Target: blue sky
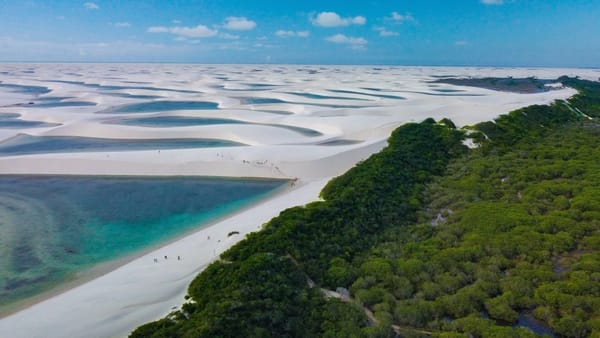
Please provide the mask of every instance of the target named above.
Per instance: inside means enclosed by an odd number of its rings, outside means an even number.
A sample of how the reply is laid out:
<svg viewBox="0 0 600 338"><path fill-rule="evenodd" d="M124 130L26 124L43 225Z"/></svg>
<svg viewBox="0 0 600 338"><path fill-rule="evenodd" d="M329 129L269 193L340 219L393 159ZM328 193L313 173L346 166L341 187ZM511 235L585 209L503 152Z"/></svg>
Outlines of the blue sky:
<svg viewBox="0 0 600 338"><path fill-rule="evenodd" d="M167 62L232 63L367 64L510 66L551 66L600 67L600 0L320 0L278 0L148 0L144 1L110 0L70 1L0 0L0 61Z"/></svg>

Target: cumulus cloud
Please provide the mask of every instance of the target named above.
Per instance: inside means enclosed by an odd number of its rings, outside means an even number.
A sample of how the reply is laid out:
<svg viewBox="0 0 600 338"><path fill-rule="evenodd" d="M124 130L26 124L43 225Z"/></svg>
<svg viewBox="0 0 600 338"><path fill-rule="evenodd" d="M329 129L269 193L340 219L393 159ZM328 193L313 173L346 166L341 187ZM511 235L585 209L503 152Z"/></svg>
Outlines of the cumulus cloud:
<svg viewBox="0 0 600 338"><path fill-rule="evenodd" d="M384 27L377 26L373 28L374 30L379 32L379 36L384 37L388 37L395 36L399 35L399 33L394 31L389 31Z"/></svg>
<svg viewBox="0 0 600 338"><path fill-rule="evenodd" d="M118 28L127 28L131 27L131 24L127 22L118 22L114 23L114 26Z"/></svg>
<svg viewBox="0 0 600 338"><path fill-rule="evenodd" d="M216 36L219 31L211 29L206 26L202 25L198 25L194 27L186 27L176 26L172 27L158 26L149 27L147 31L150 33L170 33L179 36L190 38L203 38Z"/></svg>
<svg viewBox="0 0 600 338"><path fill-rule="evenodd" d="M395 11L393 12L392 12L390 17L388 18L391 20L397 23L410 22L416 22L416 20L410 13L402 14L399 13Z"/></svg>
<svg viewBox="0 0 600 338"><path fill-rule="evenodd" d="M355 48L361 48L365 46L368 42L367 40L361 37L355 37L347 36L343 34L335 34L337 35L333 35L326 38L326 41L333 42L331 43L344 44L349 45Z"/></svg>
<svg viewBox="0 0 600 338"><path fill-rule="evenodd" d="M486 5L501 5L505 2L502 0L481 0L481 4L482 3Z"/></svg>
<svg viewBox="0 0 600 338"><path fill-rule="evenodd" d="M85 2L84 5L85 8L89 10L98 10L100 8L96 3L92 2Z"/></svg>
<svg viewBox="0 0 600 338"><path fill-rule="evenodd" d="M276 36L284 38L289 37L301 37L305 38L309 36L311 32L307 31L302 31L282 30L277 30L275 33Z"/></svg>
<svg viewBox="0 0 600 338"><path fill-rule="evenodd" d="M315 15L311 15L310 19L313 25L323 27L341 27L348 26L352 24L357 25L364 25L366 22L366 18L362 16L350 17L343 18L335 12L322 12Z"/></svg>
<svg viewBox="0 0 600 338"><path fill-rule="evenodd" d="M238 17L230 16L232 17L227 17L225 20L225 25L224 23L223 28L230 30L236 30L240 31L251 30L255 28L256 26L256 22L249 20L245 17Z"/></svg>

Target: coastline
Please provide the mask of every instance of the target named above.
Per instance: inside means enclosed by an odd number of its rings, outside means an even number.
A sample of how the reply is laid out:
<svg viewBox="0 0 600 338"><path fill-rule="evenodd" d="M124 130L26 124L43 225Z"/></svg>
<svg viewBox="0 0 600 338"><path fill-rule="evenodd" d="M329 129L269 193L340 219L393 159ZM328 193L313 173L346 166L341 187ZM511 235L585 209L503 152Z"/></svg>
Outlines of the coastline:
<svg viewBox="0 0 600 338"><path fill-rule="evenodd" d="M291 188L289 182L283 184L279 187L261 196L254 197L250 202L232 212L228 212L197 225L193 228L166 240L122 257L116 258L86 267L81 270L73 271L63 280L56 283L40 293L19 301L10 304L4 308L0 308L0 320L26 309L39 303L60 295L68 291L109 273L143 256L151 253L204 229L214 226L230 217L234 217L246 211L285 193ZM264 178L240 177L225 178L231 180L253 180L260 181L269 180L285 182L290 180L285 180L277 178L270 179ZM101 177L113 177L124 178L140 176L113 175L105 175ZM212 177L198 176L204 179L223 179L223 177ZM44 175L53 177L68 176L73 175ZM82 175L80 176L99 177L96 175ZM189 176L176 176L183 178L194 178ZM168 178L173 178L170 176L161 176ZM34 176L45 176L35 174Z"/></svg>
<svg viewBox="0 0 600 338"><path fill-rule="evenodd" d="M96 110L124 103L121 99L109 96L100 90L82 89L75 84L46 83L55 95L81 97L98 104L92 107L67 107L41 111L23 105L18 111L24 118L62 124L58 127L33 130L33 135L140 139L151 138L194 137L198 134L250 144L245 147L182 149L156 151L88 152L56 153L16 156L0 155L0 173L11 174L162 176L190 176L255 177L284 179L299 178L299 185L276 196L200 229L153 250L116 265L115 269L54 295L21 311L0 319L0 336L19 337L124 336L137 326L163 317L183 303L187 288L196 275L222 252L287 208L308 203L318 199L319 192L328 181L383 148L390 133L398 126L430 117L436 119L449 118L459 127L493 119L500 114L534 104L543 104L575 95L575 91L568 88L540 94L520 94L496 92L477 88L461 87L461 94L438 93L422 81L435 78L418 70L396 69L393 73L373 75L360 81L346 82L343 89L358 90L357 95L371 96L360 109L336 107L346 100L327 99L334 107L317 107L315 100L295 98L293 102L268 106L270 110L283 110L289 115L277 115L261 112L262 105L245 105L227 88L216 89L210 85L221 81L189 79L181 83L167 83L173 88L205 90L205 94L193 98L219 101L221 109L216 111L177 111L176 115L235 118L260 123L278 123L321 131L322 136L308 137L286 130L277 130L264 126L237 125L226 128L214 128L206 126L160 129L102 124ZM309 87L295 83L281 84L280 90L263 93L251 89L246 96L284 100L291 98L280 91L323 93L335 86L336 82L362 72L362 68L355 68L342 76L329 70L330 77L312 83ZM501 70L487 70L513 76L537 74L572 74L574 70ZM476 76L480 69L436 69L435 74ZM362 143L337 146L323 146L321 142L360 139ZM379 92L402 93L403 99L377 98ZM164 93L166 99L187 99L187 94ZM264 75L243 78L244 82L262 83ZM2 138L13 137L17 129L0 132ZM283 76L272 72L270 80L277 81ZM18 78L18 83L31 84L31 79ZM13 100L12 96L0 96L0 100ZM240 231L239 235L227 237L231 231ZM131 72L133 78L148 79ZM303 79L305 75L297 76L292 73L291 78ZM60 71L49 69L47 76ZM128 90L143 95L146 91ZM234 76L233 84L242 81ZM182 261L171 258L181 255ZM106 84L121 84L112 80ZM187 257L198 257L193 262ZM158 264L152 260L160 257Z"/></svg>
<svg viewBox="0 0 600 338"><path fill-rule="evenodd" d="M190 234L185 235L168 243L120 262L114 262L110 271L103 270L79 280L67 288L47 295L31 306L0 319L0 336L23 337L51 337L84 336L92 332L97 336L116 337L125 336L139 325L165 316L173 309L183 304L188 285L195 276L222 253L248 233L259 230L263 224L286 208L307 203L317 199L320 190L330 178L312 181L300 181L293 187L286 185L272 195L235 213L213 222ZM233 231L239 231L238 235L226 236ZM153 261L154 257L160 257L158 264ZM179 254L181 261L175 259ZM172 257L165 260L163 256Z"/></svg>

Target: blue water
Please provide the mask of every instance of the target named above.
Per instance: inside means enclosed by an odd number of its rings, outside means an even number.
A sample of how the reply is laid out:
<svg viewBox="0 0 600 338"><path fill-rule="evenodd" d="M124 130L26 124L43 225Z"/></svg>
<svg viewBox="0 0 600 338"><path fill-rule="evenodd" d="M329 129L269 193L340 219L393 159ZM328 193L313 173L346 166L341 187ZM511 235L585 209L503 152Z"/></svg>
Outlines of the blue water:
<svg viewBox="0 0 600 338"><path fill-rule="evenodd" d="M109 123L138 126L155 127L169 127L190 126L207 125L230 124L246 124L246 122L232 119L212 118L197 117L175 116L157 116L155 117L136 118L126 119L122 119L114 121L109 121Z"/></svg>
<svg viewBox="0 0 600 338"><path fill-rule="evenodd" d="M328 90L332 92L339 93L356 94L369 96L382 98L395 99L404 100L405 98L401 96L392 95L378 94L367 93L354 91L344 90Z"/></svg>
<svg viewBox="0 0 600 338"><path fill-rule="evenodd" d="M142 113L159 112L179 110L210 110L218 108L218 104L213 102L195 101L154 101L152 102L148 102L126 105L104 111L101 113Z"/></svg>
<svg viewBox="0 0 600 338"><path fill-rule="evenodd" d="M534 318L531 313L519 313L518 321L515 327L522 327L527 328L539 335L544 335L550 337L555 337L553 332L547 324Z"/></svg>
<svg viewBox="0 0 600 338"><path fill-rule="evenodd" d="M163 96L153 95L139 95L124 93L108 93L104 94L107 95L117 97L132 99L143 99L152 100L157 99L164 98Z"/></svg>
<svg viewBox="0 0 600 338"><path fill-rule="evenodd" d="M282 186L283 181L269 180L231 180L194 177L188 178L60 176L17 176L0 176L0 277L0 311L17 302L40 293L68 280L75 278L77 273L103 262L124 258L184 234L224 215L230 213L266 196Z"/></svg>
<svg viewBox="0 0 600 338"><path fill-rule="evenodd" d="M318 145L331 146L336 146L351 145L360 143L363 142L359 140L343 139L337 139L328 141L318 143Z"/></svg>
<svg viewBox="0 0 600 338"><path fill-rule="evenodd" d="M35 136L24 134L20 134L16 136L0 143L0 156L5 156L46 153L55 153L115 151L146 150L179 149L217 147L236 146L242 146L243 144L225 140L205 139L111 139L84 137L58 136Z"/></svg>
<svg viewBox="0 0 600 338"><path fill-rule="evenodd" d="M188 90L173 89L167 88L154 87L146 86L129 86L109 85L105 85L93 83L87 83L79 81L56 80L52 80L48 82L63 83L77 85L85 87L108 91L119 90L136 89L143 90L162 91L184 93L202 93L198 91Z"/></svg>
<svg viewBox="0 0 600 338"><path fill-rule="evenodd" d="M241 97L243 98L239 98L242 104L275 104L286 103L288 102L278 99L269 98L253 97Z"/></svg>
<svg viewBox="0 0 600 338"><path fill-rule="evenodd" d="M4 88L9 90L11 92L26 94L39 95L49 93L51 90L46 87L38 86L32 86L12 84L0 83L0 89Z"/></svg>
<svg viewBox="0 0 600 338"><path fill-rule="evenodd" d="M11 113L0 113L0 128L4 129L7 128L23 128L46 127L57 126L60 124L55 124L47 123L39 121L35 121L23 120L19 119L20 115Z"/></svg>
<svg viewBox="0 0 600 338"><path fill-rule="evenodd" d="M45 101L40 103L34 102L33 104L29 104L28 107L33 108L46 108L63 107L67 107L90 106L94 106L97 104L93 102L83 101L71 101L51 100L47 100Z"/></svg>
<svg viewBox="0 0 600 338"><path fill-rule="evenodd" d="M312 129L286 125L274 124L267 124L255 123L232 119L211 118L178 116L158 116L154 117L137 118L114 120L108 122L108 123L128 125L164 128L170 127L189 126L215 125L236 124L257 125L261 125L286 129L294 131L306 136L321 136L321 133Z"/></svg>

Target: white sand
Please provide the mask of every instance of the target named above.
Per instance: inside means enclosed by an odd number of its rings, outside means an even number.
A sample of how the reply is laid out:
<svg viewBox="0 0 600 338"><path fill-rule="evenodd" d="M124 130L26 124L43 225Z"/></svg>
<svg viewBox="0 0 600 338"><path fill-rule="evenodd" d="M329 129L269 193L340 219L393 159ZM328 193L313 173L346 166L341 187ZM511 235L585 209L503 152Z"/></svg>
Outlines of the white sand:
<svg viewBox="0 0 600 338"><path fill-rule="evenodd" d="M43 97L72 97L66 100L96 102L98 106L49 108L45 109L26 106L6 106L33 100L29 95L11 93L0 88L0 113L19 113L23 119L64 124L55 128L0 129L0 140L22 133L44 136L80 136L127 139L212 138L241 142L249 146L177 150L93 152L0 156L0 174L203 175L213 176L299 178L299 185L253 207L155 251L138 258L105 275L0 320L0 337L104 337L123 336L139 325L162 317L181 304L190 280L219 254L286 208L316 200L320 190L329 179L342 173L361 160L385 146L385 140L394 128L409 121L448 117L461 126L492 119L498 115L523 106L547 103L574 95L573 89L563 89L537 94L515 94L441 84L434 87L427 83L437 75L474 76L500 76L555 78L564 74L598 79L598 70L562 69L518 69L387 67L245 66L161 65L93 65L61 64L31 65L0 65L0 71L10 72L2 80L6 83L48 86L53 91ZM137 114L94 114L122 104L150 101L111 95L115 93L164 96L159 100L210 101L219 103L221 110L187 110ZM241 124L162 128L127 126L101 123L123 117L166 116L170 115L236 119L256 124ZM200 91L191 93L133 88L110 90L47 81L57 79L108 85L154 87ZM308 136L294 131L264 124L275 124L308 128L320 132L321 136ZM269 104L244 104L242 99L252 97L278 99L290 102ZM319 144L340 139L362 141L354 144L331 146ZM463 90L450 95L440 95L436 88ZM292 92L336 97L327 99L298 96ZM252 87L252 83L273 84L273 88ZM24 67L36 69L34 74L20 73ZM406 99L383 98L375 95L401 96ZM230 231L239 231L240 235L226 237ZM268 112L288 111L288 116ZM339 93L330 90L352 91L356 93ZM316 74L307 74L305 70L315 70ZM350 106L333 108L324 105ZM249 72L258 67L262 72Z"/></svg>

